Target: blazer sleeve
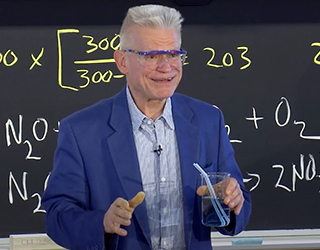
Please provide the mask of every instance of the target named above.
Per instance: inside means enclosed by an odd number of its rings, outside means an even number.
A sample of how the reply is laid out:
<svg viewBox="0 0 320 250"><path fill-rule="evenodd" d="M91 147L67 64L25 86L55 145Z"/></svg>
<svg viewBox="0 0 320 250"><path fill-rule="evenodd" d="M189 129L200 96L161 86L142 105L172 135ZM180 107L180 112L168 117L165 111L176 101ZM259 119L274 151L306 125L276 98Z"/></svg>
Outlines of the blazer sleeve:
<svg viewBox="0 0 320 250"><path fill-rule="evenodd" d="M216 229L221 233L227 235L236 235L240 233L240 232L244 230L249 220L251 212L251 197L249 192L245 189L243 181L243 177L238 165L235 159L234 152L225 128L225 124L224 120L223 115L220 109L218 109L220 117L220 126L219 133L220 139L219 158L218 167L219 171L226 171L231 173L231 177L235 178L238 182L242 191L244 198L244 203L241 211L239 215L235 215L234 212L231 212L231 220L229 225L225 227L220 227Z"/></svg>
<svg viewBox="0 0 320 250"><path fill-rule="evenodd" d="M54 158L54 167L49 179L48 184L42 199L42 204L46 211L46 230L48 235L58 244L69 249L104 249L104 236L103 220L105 211L90 211L89 204L89 191L83 162L76 138L70 125L66 120L63 120L60 125L58 143Z"/></svg>

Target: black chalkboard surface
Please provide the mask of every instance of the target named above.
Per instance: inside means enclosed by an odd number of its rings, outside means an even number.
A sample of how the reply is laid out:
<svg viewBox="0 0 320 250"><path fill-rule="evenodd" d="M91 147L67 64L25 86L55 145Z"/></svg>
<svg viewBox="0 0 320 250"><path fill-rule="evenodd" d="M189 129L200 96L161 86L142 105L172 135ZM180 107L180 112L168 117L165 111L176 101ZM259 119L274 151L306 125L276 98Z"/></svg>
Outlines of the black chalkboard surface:
<svg viewBox="0 0 320 250"><path fill-rule="evenodd" d="M178 92L200 99L217 106L223 111L230 139L236 152L236 157L243 174L247 189L251 191L254 209L247 230L318 228L319 217L315 211L320 207L320 121L319 117L320 41L320 19L317 14L320 4L316 1L262 1L220 0L205 6L177 6L174 1L152 1L174 7L180 10L185 18L183 30L183 48L189 52ZM128 7L151 1L115 1L24 1L4 1L0 3L0 121L2 125L0 132L0 238L13 233L35 233L44 232L44 212L39 204L52 166L53 154L56 144L60 119L75 111L117 93L125 84L125 79L117 69L112 59L113 51L118 48L120 24Z"/></svg>

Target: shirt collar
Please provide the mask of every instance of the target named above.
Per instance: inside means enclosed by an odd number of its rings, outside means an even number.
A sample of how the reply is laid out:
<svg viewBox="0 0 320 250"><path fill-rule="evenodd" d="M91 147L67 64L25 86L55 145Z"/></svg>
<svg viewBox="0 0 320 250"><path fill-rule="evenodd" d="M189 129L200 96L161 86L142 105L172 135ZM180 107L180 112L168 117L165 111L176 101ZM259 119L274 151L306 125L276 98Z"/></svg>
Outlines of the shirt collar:
<svg viewBox="0 0 320 250"><path fill-rule="evenodd" d="M134 132L138 130L141 124L145 118L148 119L143 113L139 110L134 102L130 92L128 86L126 86L126 92L128 105L129 111L131 118L133 130ZM171 98L167 98L167 99L163 112L157 119L157 120L163 117L163 118L169 127L170 129L174 130L175 128L173 120Z"/></svg>

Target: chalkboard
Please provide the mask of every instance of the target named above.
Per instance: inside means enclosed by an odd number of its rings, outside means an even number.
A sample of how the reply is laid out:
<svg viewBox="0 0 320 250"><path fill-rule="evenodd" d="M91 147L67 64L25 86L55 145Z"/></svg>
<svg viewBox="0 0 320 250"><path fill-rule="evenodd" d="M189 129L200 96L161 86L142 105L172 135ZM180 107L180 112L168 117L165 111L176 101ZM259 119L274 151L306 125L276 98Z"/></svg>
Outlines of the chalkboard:
<svg viewBox="0 0 320 250"><path fill-rule="evenodd" d="M236 158L243 174L246 188L251 191L253 206L252 216L246 230L318 228L319 217L315 211L320 205L320 169L319 165L320 127L319 111L320 47L320 22L318 12L320 5L317 1L262 1L220 0L205 6L179 6L173 1L152 1L179 9L185 18L183 29L183 48L188 51L183 78L177 91L202 100L217 106L223 111L230 139L236 152ZM51 169L60 120L73 112L117 93L125 84L125 78L117 69L112 59L113 52L119 45L119 31L122 20L128 7L149 2L145 1L1 1L0 6L0 74L1 87L0 96L0 120L2 125L0 132L0 238L13 233L33 233L44 232L44 212L39 204Z"/></svg>

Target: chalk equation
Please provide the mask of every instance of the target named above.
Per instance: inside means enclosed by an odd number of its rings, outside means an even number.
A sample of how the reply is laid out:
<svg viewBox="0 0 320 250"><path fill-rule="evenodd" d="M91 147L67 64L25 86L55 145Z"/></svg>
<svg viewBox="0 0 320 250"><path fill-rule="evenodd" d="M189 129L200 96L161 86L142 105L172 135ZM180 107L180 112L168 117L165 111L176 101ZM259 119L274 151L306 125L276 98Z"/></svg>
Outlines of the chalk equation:
<svg viewBox="0 0 320 250"><path fill-rule="evenodd" d="M13 173L11 172L10 171L8 180L9 186L8 199L10 204L14 204L13 189L14 186L18 194L23 201L27 201L29 199L27 187L27 177L28 173L23 171L22 176L22 184L20 187L16 180ZM37 200L37 206L34 208L33 213L46 213L46 211L45 210L41 208L41 201L42 195L37 192L36 192L31 195L31 198L36 198ZM45 179L43 188L42 192L46 189L47 185L50 175L50 172Z"/></svg>
<svg viewBox="0 0 320 250"><path fill-rule="evenodd" d="M208 60L206 64L208 66L216 68L229 67L233 66L234 64L234 57L230 52L226 52L223 56L221 60L221 63L219 59L216 59L216 51L214 48L208 47L206 47L202 50L211 52L211 56ZM238 45L237 50L241 51L241 53L239 57L243 60L245 64L239 68L241 69L239 70L243 70L248 68L251 64L252 63L250 58L246 55L249 50L250 49L246 46L239 46Z"/></svg>
<svg viewBox="0 0 320 250"><path fill-rule="evenodd" d="M277 177L274 187L277 189L282 189L288 192L296 192L296 181L304 181L308 182L316 180L320 178L320 176L317 172L317 165L314 155L310 154L306 156L304 154L300 154L300 160L298 164L293 162L291 166L285 166L279 163L275 163L270 167ZM9 118L5 124L6 145L9 147L14 143L18 145L26 145L28 148L28 153L24 156L26 160L41 161L41 155L37 155L33 153L33 147L30 138L24 138L23 133L23 116L20 114L17 119L13 119ZM291 121L291 110L289 101L286 97L281 97L279 102L275 109L274 122L279 127L284 127L289 124L290 121L295 125L301 126L300 133L296 135L305 140L320 140L320 135L305 135L306 121ZM53 129L49 131L49 126L48 122L45 118L41 117L34 120L32 126L32 138L36 143L44 141L50 131L56 134L59 130L59 122L58 120ZM27 172L22 172L22 183L19 185L16 180L13 173L11 171L8 176L9 188L9 194L8 199L10 204L14 204L13 189L15 188L21 199L25 201L29 199L27 188ZM247 176L242 180L250 186L249 191L253 191L258 188L260 183L263 178L259 173L247 172ZM255 107L252 110L252 116L243 118L246 120L254 123L253 129L259 129L258 121L262 122L264 120L262 116L257 116ZM32 198L38 198L38 205L33 211L33 213L46 213L41 207L41 192L36 192L31 195ZM226 129L231 143L242 143L243 141L239 139L232 139L230 126L226 124ZM290 186L282 184L282 178L289 173L291 177L291 182ZM280 121L279 116L279 109L285 109L286 115L284 121ZM43 190L45 190L50 173L48 175L44 181ZM18 120L15 125L14 120ZM307 164L306 161L307 156L308 157Z"/></svg>
<svg viewBox="0 0 320 250"><path fill-rule="evenodd" d="M120 34L115 34L110 37L105 37L101 39L96 39L93 35L87 34L82 34L80 29L65 28L56 30L57 62L57 78L59 87L77 92L81 89L87 88L90 84L109 83L114 79L120 79L124 78L124 75L107 68L103 71L99 70L91 70L86 66L91 65L105 64L108 65L115 64L113 57L107 58L98 58L94 59L76 58L72 61L74 65L79 66L76 70L79 80L78 86L74 86L67 82L65 82L63 77L64 65L63 61L64 53L69 48L64 48L63 41L67 40L69 36L76 36L78 40L86 44L85 53L89 55L96 52L114 51L119 49L120 45ZM244 63L238 69L243 70L248 69L253 63L250 57L249 48L248 46L242 45L235 48L239 53L235 54L230 52L224 52L222 58L217 58L216 53L217 49L209 46L203 48L202 50L207 52L208 57L204 61L205 65L215 68L231 67L234 66L234 58L237 57ZM15 65L19 62L19 56L12 48L7 48L0 50L0 66L11 67ZM45 48L43 45L37 53L30 53L30 61L29 70L43 66L41 60L45 55ZM320 65L320 50L313 56L313 62L318 65ZM320 47L320 42L312 42L310 47ZM185 62L186 66L190 62Z"/></svg>
<svg viewBox="0 0 320 250"><path fill-rule="evenodd" d="M19 114L18 128L18 132L15 128L13 120L9 118L5 124L6 143L9 148L12 143L12 138L11 140L12 137L17 145L23 144L26 144L28 147L28 152L26 156L25 157L26 160L41 160L41 156L34 156L33 153L33 148L32 144L29 139L24 139L23 141L23 116ZM44 118L38 118L33 122L32 129L32 133L33 137L36 141L40 142L45 140L48 134L48 123L46 119ZM60 122L58 120L57 124L57 128L54 128L53 131L58 134ZM38 126L42 126L42 134L39 135L39 133L37 129Z"/></svg>
<svg viewBox="0 0 320 250"><path fill-rule="evenodd" d="M79 34L81 30L75 29L61 29L57 31L58 57L58 83L60 87L64 89L68 89L74 91L78 91L87 87L92 83L96 84L99 83L109 83L113 79L120 79L125 76L121 74L114 74L112 70L108 69L103 72L99 71L91 72L86 68L81 68L77 69L77 72L80 73L80 77L84 82L78 87L74 87L67 84L63 82L63 56L62 41L62 37L72 34ZM120 36L115 33L114 37L109 40L108 38L104 38L98 41L96 41L94 37L89 35L84 35L80 36L80 39L85 39L87 47L86 52L88 54L92 53L98 50L105 51L109 49L114 51L119 49L120 45ZM78 60L73 61L75 65L80 65L105 64L115 63L114 58L104 58L102 59Z"/></svg>
<svg viewBox="0 0 320 250"><path fill-rule="evenodd" d="M272 165L272 169L280 169L279 177L275 184L275 188L281 188L289 192L296 191L296 184L297 180L304 181L311 181L316 179L320 177L316 170L316 162L313 155L309 153L309 161L306 167L304 160L304 155L300 153L300 173L297 169L297 165L293 163L290 169L292 170L292 184L291 188L281 183L282 178L285 173L285 167L281 164L276 164ZM307 140L320 140L320 135L307 135L305 131L306 129L306 122L302 120L293 120L292 122L291 115L291 109L289 101L286 97L281 97L280 101L275 108L274 117L275 124L279 127L284 127L288 125L291 121L292 124L301 126L298 136L302 139ZM254 183L250 190L251 191L255 190L259 185L261 180L261 176L257 173L247 173L250 178L244 178L244 182L247 183L251 182ZM257 113L255 107L252 107L252 116L244 118L247 120L253 122L255 130L259 129L258 122L264 120L264 116L257 116ZM229 137L231 143L241 143L244 141L240 139L230 139L231 129L230 125L226 124L227 133ZM284 109L286 115L284 121L280 121L279 114L281 109Z"/></svg>
<svg viewBox="0 0 320 250"><path fill-rule="evenodd" d="M87 32L83 33L80 29L67 28L54 30L55 39L54 46L57 62L54 72L57 78L53 84L60 89L75 93L97 84L109 83L115 80L125 78L116 71L115 62L112 56L104 57L104 51L110 55L120 47L120 34L114 34L100 38ZM25 161L36 162L43 160L41 155L37 150L37 146L45 142L50 133L59 134L59 121L55 121L53 127L49 126L48 119L44 116L35 117L30 125L31 130L28 137L23 133L25 125L23 115L21 114L15 117L6 118L5 127L5 145L8 150L14 150L12 144L27 148L25 155L16 155L22 157ZM266 166L275 178L275 182L267 184L276 190L283 190L289 193L297 192L299 182L317 182L320 178L317 165L317 156L313 153L299 153L295 157L291 164L275 162ZM210 71L233 67L242 72L253 68L254 58L251 53L252 48L244 44L240 46L235 46L228 51L221 51L213 46L198 47L197 52L202 52L201 66L210 67ZM32 213L46 213L41 207L41 196L46 187L51 172L41 181L41 186L37 192L29 192L28 187L28 179L33 173L27 171L15 172L11 169L6 175L8 182L8 201L12 206L17 198L26 201L30 199L37 199L37 204ZM290 101L286 96L280 96L279 101L273 108L273 122L279 128L285 128L292 124L298 128L297 133L292 135L306 141L320 141L320 134L313 134L308 131L308 121L293 118ZM17 48L3 47L0 50L0 68L4 69L17 66L22 61ZM44 60L48 51L48 45L44 44L28 53L27 70L32 71L37 68L44 67ZM249 127L254 131L259 130L267 119L257 106L251 106L243 117ZM249 171L244 174L244 181L249 188L250 192L257 190L266 177L256 171ZM234 136L233 131L238 129L226 123L226 129L230 142L242 146L246 143L246 138ZM312 48L317 50L310 58L315 65L320 65L320 42L307 43ZM79 42L82 53L68 54L70 44L66 42L71 38ZM71 73L77 77L76 83L70 83L66 78L65 68L69 62L75 68ZM104 70L92 68L91 66L103 65ZM216 55L222 52L222 56ZM185 61L185 65L190 63Z"/></svg>
<svg viewBox="0 0 320 250"><path fill-rule="evenodd" d="M3 54L0 51L0 64L2 64L6 67L11 67L17 64L17 63L19 59L17 55L13 50L9 49ZM40 60L44 53L44 48L41 48L41 49L38 55L36 57L32 52L30 55L32 62L29 68L29 70L32 70L36 65L38 66L42 66Z"/></svg>
<svg viewBox="0 0 320 250"><path fill-rule="evenodd" d="M305 155L300 154L300 163L299 161L300 168L297 167L297 164L293 163L291 167L287 167L281 164L277 164L271 165L272 169L280 169L277 180L274 186L276 188L283 189L289 192L296 192L296 186L297 180L309 182L320 178L320 174L317 174L317 169L316 162L313 155L311 154L308 155L309 159L307 164L305 164ZM261 180L261 176L257 173L247 173L249 177L243 179L244 183L253 183L249 190L251 192L256 189L259 185ZM282 182L283 177L287 174L286 169L288 170L291 177L291 186L285 185Z"/></svg>
<svg viewBox="0 0 320 250"><path fill-rule="evenodd" d="M275 109L274 116L275 121L276 125L280 127L284 127L288 125L291 119L291 111L290 104L287 98L285 97L281 97L281 99L279 103ZM301 125L301 128L299 133L299 137L306 140L320 140L320 135L307 135L305 131L306 129L306 122L302 120L293 120L293 124L296 125ZM258 122L264 120L264 116L257 116L257 112L255 107L252 107L252 116L244 118L248 121L252 121L254 125L255 129L259 129ZM285 109L286 115L285 121L280 121L279 115L280 109ZM241 143L244 142L240 139L230 139L230 142L235 143ZM226 124L226 128L228 134L230 137L231 129L230 125Z"/></svg>
<svg viewBox="0 0 320 250"><path fill-rule="evenodd" d="M59 29L56 31L57 59L58 64L57 71L57 78L59 87L74 91L87 88L91 84L110 83L112 79L120 79L124 77L124 75L112 72L114 71L108 68L103 71L98 70L90 71L87 66L90 65L107 64L116 64L113 58L82 59L75 58L72 63L78 67L76 70L77 75L80 79L77 80L79 86L74 86L69 83L64 81L63 77L64 63L63 65L64 52L71 48L64 48L63 43L68 37L77 35L75 37L86 45L85 54L91 54L95 52L103 52L111 50L112 52L119 49L120 43L120 37L117 33L110 39L107 37L103 38L98 41L92 36L87 34L81 34L80 29ZM0 66L13 67L19 63L19 55L14 49L8 48L2 51L0 49ZM42 67L43 65L42 59L45 57L45 45L39 49L38 53L30 53L28 70L30 71L37 67Z"/></svg>
<svg viewBox="0 0 320 250"><path fill-rule="evenodd" d="M211 47L206 47L202 49L204 50L202 51L209 51L211 56L209 58L206 62L206 65L210 67L217 68L230 67L234 66L234 56L233 54L229 52L225 52L222 57L223 58L216 58L216 49ZM244 70L250 67L252 63L252 61L249 56L248 54L249 48L248 46L238 46L236 49L239 51L241 51L240 55L236 55L242 60L244 64L240 67L240 70ZM313 62L318 65L320 65L320 49L315 55L313 58ZM320 47L320 42L313 42L312 44L311 42L311 47Z"/></svg>
<svg viewBox="0 0 320 250"><path fill-rule="evenodd" d="M33 150L33 146L31 142L31 138L26 139L23 135L23 116L20 114L18 117L18 124L16 127L13 120L9 118L5 124L6 145L9 147L14 143L18 145L27 145L28 150L25 156L25 160L39 161L42 159L41 155L34 154ZM15 188L19 196L23 201L27 201L30 197L28 196L27 183L27 172L22 172L22 181L21 185L18 184L14 175L12 171L10 171L8 179L9 186L8 187L8 199L10 204L14 203L13 189ZM49 131L48 129L49 125L47 120L42 117L35 119L32 125L32 133L33 139L37 142L43 142L47 137ZM41 209L41 196L40 192L36 192L31 195L31 198L36 198L38 201L37 206L34 208L33 213L45 213L45 210ZM44 182L42 193L45 190L50 174L49 172ZM60 121L57 122L57 127L52 129L52 133L58 133L59 129Z"/></svg>

